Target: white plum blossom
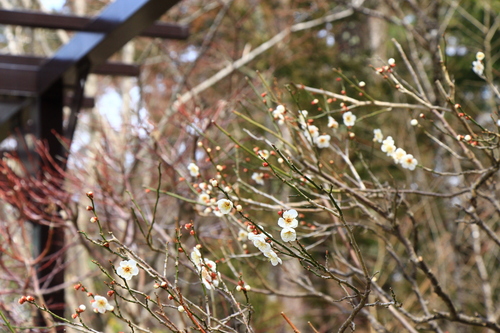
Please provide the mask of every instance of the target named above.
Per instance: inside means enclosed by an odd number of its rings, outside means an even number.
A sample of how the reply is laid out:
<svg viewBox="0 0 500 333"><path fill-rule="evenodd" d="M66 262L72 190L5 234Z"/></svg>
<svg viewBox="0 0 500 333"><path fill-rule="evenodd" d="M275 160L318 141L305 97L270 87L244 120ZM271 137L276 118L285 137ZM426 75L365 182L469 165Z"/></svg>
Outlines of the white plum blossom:
<svg viewBox="0 0 500 333"><path fill-rule="evenodd" d="M339 125L338 123L333 117L329 116L328 117L328 127L330 128L337 129Z"/></svg>
<svg viewBox="0 0 500 333"><path fill-rule="evenodd" d="M484 66L481 61L477 60L472 62L472 68L474 72L475 73L479 76L483 76Z"/></svg>
<svg viewBox="0 0 500 333"><path fill-rule="evenodd" d="M307 121L306 120L308 115L308 111L306 110L300 110L302 111L298 111L299 115L298 117L298 121L301 127L302 128L306 128L307 124L306 126Z"/></svg>
<svg viewBox="0 0 500 333"><path fill-rule="evenodd" d="M484 60L485 56L486 55L482 52L480 51L476 53L476 58L479 62L480 61Z"/></svg>
<svg viewBox="0 0 500 333"><path fill-rule="evenodd" d="M282 217L280 217L278 221L278 225L283 228L296 228L298 225L298 221L296 218L298 215L297 211L293 209L286 211L283 212Z"/></svg>
<svg viewBox="0 0 500 333"><path fill-rule="evenodd" d="M117 274L121 277L126 280L130 280L133 276L138 275L139 271L136 260L131 259L130 260L124 261L121 262L119 267L116 270Z"/></svg>
<svg viewBox="0 0 500 333"><path fill-rule="evenodd" d="M194 163L190 163L187 168L188 168L189 171L191 176L194 177L198 177L199 175L199 167Z"/></svg>
<svg viewBox="0 0 500 333"><path fill-rule="evenodd" d="M257 155L263 159L268 159L270 155L269 151L267 150L258 150Z"/></svg>
<svg viewBox="0 0 500 333"><path fill-rule="evenodd" d="M383 140L383 135L381 129L375 129L373 130L374 136L373 141L376 142L377 142L381 143Z"/></svg>
<svg viewBox="0 0 500 333"><path fill-rule="evenodd" d="M278 105L275 110L277 112L281 113L281 114L285 112L285 107L282 105Z"/></svg>
<svg viewBox="0 0 500 333"><path fill-rule="evenodd" d="M230 212L233 207L233 203L229 200L225 199L221 199L217 201L217 205L221 214L226 214L230 213Z"/></svg>
<svg viewBox="0 0 500 333"><path fill-rule="evenodd" d="M285 117L284 119L285 107L282 105L278 105L274 111L273 109L272 115L274 119L278 121L278 124L283 125L284 123Z"/></svg>
<svg viewBox="0 0 500 333"><path fill-rule="evenodd" d="M324 134L326 135L321 135L316 138L316 144L318 148L325 148L329 147L331 137L329 136L331 135Z"/></svg>
<svg viewBox="0 0 500 333"><path fill-rule="evenodd" d="M256 183L260 185L264 185L264 174L262 173L258 173L254 172L251 178Z"/></svg>
<svg viewBox="0 0 500 333"><path fill-rule="evenodd" d="M412 154L407 154L401 161L401 165L405 168L410 170L414 170L418 162L417 161L413 156Z"/></svg>
<svg viewBox="0 0 500 333"><path fill-rule="evenodd" d="M247 240L249 233L247 231L240 229L238 232L238 240L243 241Z"/></svg>
<svg viewBox="0 0 500 333"><path fill-rule="evenodd" d="M202 258L201 253L198 248L194 247L190 255L191 259L195 265L198 265Z"/></svg>
<svg viewBox="0 0 500 333"><path fill-rule="evenodd" d="M108 300L104 297L98 295L97 294L92 302L92 307L94 312L103 314L107 311L113 311L114 307L108 303Z"/></svg>
<svg viewBox="0 0 500 333"><path fill-rule="evenodd" d="M271 246L270 245L266 240L266 235L262 233L256 235L252 233L248 233L248 238L253 244L256 247L263 253L271 250Z"/></svg>
<svg viewBox="0 0 500 333"><path fill-rule="evenodd" d="M296 233L294 228L293 228L286 227L282 229L280 234L283 241L286 242L295 241L296 239Z"/></svg>
<svg viewBox="0 0 500 333"><path fill-rule="evenodd" d="M270 251L263 252L263 253L266 257L270 259L272 265L275 266L279 264L282 264L282 261L273 250L268 250Z"/></svg>
<svg viewBox="0 0 500 333"><path fill-rule="evenodd" d="M343 119L345 126L350 127L354 126L356 120L356 116L349 111L343 114Z"/></svg>
<svg viewBox="0 0 500 333"><path fill-rule="evenodd" d="M316 140L319 135L319 130L317 126L313 125L309 125L304 131L304 135L309 142L316 142Z"/></svg>
<svg viewBox="0 0 500 333"><path fill-rule="evenodd" d="M394 153L396 149L396 146L394 145L394 141L391 136L388 136L382 143L381 150L387 154L387 156L392 156Z"/></svg>
<svg viewBox="0 0 500 333"><path fill-rule="evenodd" d="M402 162L403 158L407 155L406 151L401 148L397 148L393 154L392 156L394 160L395 163L397 164L401 162Z"/></svg>
<svg viewBox="0 0 500 333"><path fill-rule="evenodd" d="M209 194L205 193L201 193L198 197L198 202L203 203L205 204L210 202L210 198Z"/></svg>

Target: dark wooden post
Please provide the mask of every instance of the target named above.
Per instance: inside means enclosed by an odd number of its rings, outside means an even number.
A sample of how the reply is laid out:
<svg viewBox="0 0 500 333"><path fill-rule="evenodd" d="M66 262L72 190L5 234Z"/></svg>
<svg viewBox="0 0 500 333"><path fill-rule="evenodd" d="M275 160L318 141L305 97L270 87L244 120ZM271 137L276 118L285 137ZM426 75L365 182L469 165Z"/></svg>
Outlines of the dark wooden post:
<svg viewBox="0 0 500 333"><path fill-rule="evenodd" d="M65 237L64 228L60 226L51 227L46 225L36 224L34 227L34 239L37 240L35 258L45 252L46 254L40 263L37 268L37 276L39 280L39 287L42 289L50 289L50 292L43 294L48 308L58 316L64 317L65 305L65 292L63 287L64 281L64 255L63 251L65 243ZM35 129L37 136L46 146L50 155L62 168L64 163L59 157L65 154L63 146L55 134L62 135L63 131L63 104L64 98L63 81L61 77L51 85L38 99L38 110L35 122ZM38 170L40 177L44 177L44 171L53 174L57 174L54 166L49 164L47 165L41 165ZM56 206L52 207L47 207L48 211L55 216L59 212L59 207ZM37 318L37 325L43 326L45 323L40 313ZM64 327L58 327L57 332L64 332ZM43 170L40 168L50 168L53 170Z"/></svg>

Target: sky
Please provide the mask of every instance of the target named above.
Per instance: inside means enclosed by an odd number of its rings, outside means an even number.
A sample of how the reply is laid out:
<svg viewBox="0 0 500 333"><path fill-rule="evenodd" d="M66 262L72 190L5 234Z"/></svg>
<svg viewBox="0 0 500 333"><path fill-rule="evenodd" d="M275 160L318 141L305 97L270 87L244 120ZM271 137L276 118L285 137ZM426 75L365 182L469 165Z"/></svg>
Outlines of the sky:
<svg viewBox="0 0 500 333"><path fill-rule="evenodd" d="M45 8L52 11L60 11L64 5L66 1L67 0L40 0L40 1Z"/></svg>

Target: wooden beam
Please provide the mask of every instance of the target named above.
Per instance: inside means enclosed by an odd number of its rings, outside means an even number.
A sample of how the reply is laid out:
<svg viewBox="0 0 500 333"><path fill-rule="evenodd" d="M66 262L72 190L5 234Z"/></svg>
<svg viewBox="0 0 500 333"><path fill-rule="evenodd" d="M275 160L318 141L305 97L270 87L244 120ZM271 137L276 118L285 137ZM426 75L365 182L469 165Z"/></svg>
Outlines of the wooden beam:
<svg viewBox="0 0 500 333"><path fill-rule="evenodd" d="M135 64L127 64L115 62L106 62L91 69L91 73L101 75L124 76L128 76L135 77L140 75L140 66ZM50 59L48 58L32 56L14 55L0 54L0 77L1 75L1 68L5 68L12 65L31 66L40 66ZM14 66L13 68L22 69L23 67ZM9 84L9 81L4 83Z"/></svg>
<svg viewBox="0 0 500 333"><path fill-rule="evenodd" d="M38 91L37 81L37 77L39 66L16 64L0 63L0 95L27 96L33 95Z"/></svg>
<svg viewBox="0 0 500 333"><path fill-rule="evenodd" d="M49 58L25 56L0 55L0 95L32 96L37 95L38 90L37 81L38 72L44 62L48 62ZM106 62L91 68L90 72L99 75L123 76L138 77L140 74L140 66L133 64L126 64L114 62Z"/></svg>
<svg viewBox="0 0 500 333"><path fill-rule="evenodd" d="M93 18L71 15L63 15L34 12L4 10L0 10L0 24L23 26L36 28L59 29L74 31L101 32L105 32L92 25ZM175 24L156 22L142 31L139 35L145 37L172 39L187 39L189 35L188 27Z"/></svg>

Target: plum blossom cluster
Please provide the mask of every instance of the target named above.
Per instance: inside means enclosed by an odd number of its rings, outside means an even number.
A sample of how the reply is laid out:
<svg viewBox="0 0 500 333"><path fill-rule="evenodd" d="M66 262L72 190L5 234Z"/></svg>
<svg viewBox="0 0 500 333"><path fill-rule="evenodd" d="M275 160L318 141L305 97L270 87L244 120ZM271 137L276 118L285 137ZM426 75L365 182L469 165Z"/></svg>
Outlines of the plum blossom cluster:
<svg viewBox="0 0 500 333"><path fill-rule="evenodd" d="M194 184L193 186L198 192L198 199L197 201L201 204L206 207L203 212L206 216L207 215L213 212L219 214L217 210L213 209L216 207L217 203L217 199L211 196L213 192L213 185L209 184L205 182L200 182L202 183Z"/></svg>
<svg viewBox="0 0 500 333"><path fill-rule="evenodd" d="M197 201L200 203L199 212L203 215L208 215L213 213L215 216L220 217L225 214L229 213L233 206L232 202L228 200L224 199L218 200L212 196L214 188L219 185L218 181L215 179L213 179L208 182L209 183L203 182L197 184L193 184L193 187L199 192ZM223 188L226 193L231 192L231 188L227 186Z"/></svg>
<svg viewBox="0 0 500 333"><path fill-rule="evenodd" d="M314 144L319 148L327 148L330 144L331 136L327 134L320 135L319 129L317 126L308 124L307 120L308 112L309 111L303 110L299 111L299 115L298 120L300 126L303 130L303 134L307 141Z"/></svg>
<svg viewBox="0 0 500 333"><path fill-rule="evenodd" d="M394 140L390 135L383 140L382 141L383 136L380 129L374 129L374 137L373 142L382 142L381 150L389 156L393 158L394 162L401 165L404 169L414 170L418 163L416 159L412 154L408 154L404 149L396 147Z"/></svg>
<svg viewBox="0 0 500 333"><path fill-rule="evenodd" d="M270 260L272 265L275 266L279 264L282 264L282 260L278 256L274 250L272 249L271 245L267 240L266 235L255 228L249 227L249 231L247 236L248 240L252 241L253 245L259 249L265 257L266 257ZM262 230L264 229L260 227Z"/></svg>
<svg viewBox="0 0 500 333"><path fill-rule="evenodd" d="M472 64L472 68L474 72L475 73L479 76L481 77L483 76L484 68L484 64L481 62L484 60L485 56L486 55L482 52L477 52L476 57L476 61L473 61Z"/></svg>
<svg viewBox="0 0 500 333"><path fill-rule="evenodd" d="M201 253L197 247L194 247L190 255L191 259L193 262L197 271L201 278L201 280L206 289L210 290L218 286L222 277L218 271L217 273L216 264L214 261L202 257Z"/></svg>
<svg viewBox="0 0 500 333"><path fill-rule="evenodd" d="M280 234L283 241L285 242L296 241L296 233L295 229L298 225L298 221L296 218L298 215L297 211L293 209L284 211L278 221L278 225L283 228Z"/></svg>

